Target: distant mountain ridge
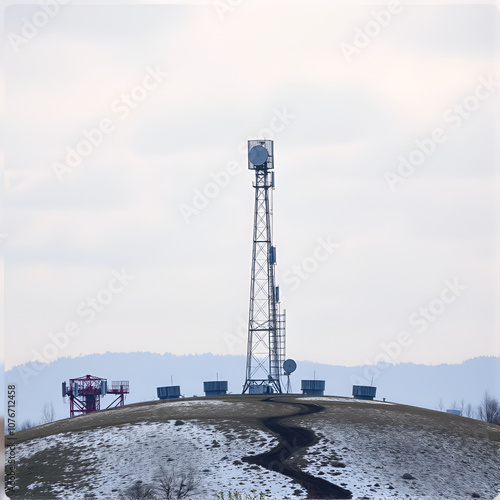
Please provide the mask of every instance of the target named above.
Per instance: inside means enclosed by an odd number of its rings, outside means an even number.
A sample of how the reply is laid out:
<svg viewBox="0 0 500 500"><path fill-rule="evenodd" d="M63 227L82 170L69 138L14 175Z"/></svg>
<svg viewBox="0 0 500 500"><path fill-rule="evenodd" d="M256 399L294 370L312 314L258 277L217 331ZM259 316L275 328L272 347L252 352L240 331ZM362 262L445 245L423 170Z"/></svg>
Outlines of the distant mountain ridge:
<svg viewBox="0 0 500 500"><path fill-rule="evenodd" d="M240 393L244 382L245 366L245 356L203 354L177 356L169 353L161 354L147 352L107 353L71 358L61 358L47 365L29 363L17 366L5 373L5 384L15 384L17 388L17 424L29 419L35 423L40 422L43 404L53 402L56 420L70 416L68 405L63 403L61 383L70 379L90 374L113 380L130 380L131 393L126 399L126 404L156 399L156 387L174 384L181 386L181 392L184 396L203 395L203 381L216 380L228 380L230 393ZM436 410L441 399L445 409L463 400L475 408L486 390L495 397L499 396L500 358L483 356L471 359L459 364L445 364L433 366L405 363L390 365L348 367L323 364L304 361L298 363L297 371L291 377L293 392L300 393L300 380L314 378L326 380L326 394L351 397L353 384L370 385L372 377L377 390L376 398ZM111 396L103 397L101 407L105 407L112 401Z"/></svg>

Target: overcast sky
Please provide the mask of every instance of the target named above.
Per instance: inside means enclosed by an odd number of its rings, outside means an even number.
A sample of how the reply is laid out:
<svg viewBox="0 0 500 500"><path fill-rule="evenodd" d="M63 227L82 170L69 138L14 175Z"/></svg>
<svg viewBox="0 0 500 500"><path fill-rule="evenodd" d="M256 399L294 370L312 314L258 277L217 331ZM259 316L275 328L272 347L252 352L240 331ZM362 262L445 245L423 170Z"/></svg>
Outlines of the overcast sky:
<svg viewBox="0 0 500 500"><path fill-rule="evenodd" d="M65 5L48 14L39 6L10 6L5 13L6 50L5 209L0 229L5 260L5 310L6 368L32 360L110 351L246 354L253 215L253 173L246 169L246 140L264 137L275 141L274 233L278 256L277 275L287 316L287 354L295 359L349 365L377 362L456 363L475 356L498 354L499 246L498 120L500 110L499 10L494 6L343 5L325 1L239 2L225 0L194 5Z"/></svg>

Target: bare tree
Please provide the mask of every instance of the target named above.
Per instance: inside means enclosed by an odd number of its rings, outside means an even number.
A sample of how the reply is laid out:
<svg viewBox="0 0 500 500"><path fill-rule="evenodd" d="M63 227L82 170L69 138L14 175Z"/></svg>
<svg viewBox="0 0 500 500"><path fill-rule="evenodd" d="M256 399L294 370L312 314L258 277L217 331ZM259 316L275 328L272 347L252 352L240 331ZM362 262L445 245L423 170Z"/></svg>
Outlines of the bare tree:
<svg viewBox="0 0 500 500"><path fill-rule="evenodd" d="M478 407L478 411L477 412L479 419L483 420L489 423L499 425L499 404L498 400L493 397L486 391Z"/></svg>
<svg viewBox="0 0 500 500"><path fill-rule="evenodd" d="M45 423L49 423L54 421L55 419L55 412L52 400L50 403L46 402L43 407L42 412L42 424Z"/></svg>
<svg viewBox="0 0 500 500"><path fill-rule="evenodd" d="M463 416L470 418L474 418L475 412L470 402L464 408L463 412Z"/></svg>
<svg viewBox="0 0 500 500"><path fill-rule="evenodd" d="M36 426L36 423L32 422L30 419L26 419L24 422L17 427L17 430L22 431L33 427Z"/></svg>
<svg viewBox="0 0 500 500"><path fill-rule="evenodd" d="M120 493L120 500L152 500L156 498L154 494L154 487L150 485L141 483L143 481L136 481L133 485L129 487L122 493Z"/></svg>
<svg viewBox="0 0 500 500"><path fill-rule="evenodd" d="M232 492L228 490L226 498L225 493L226 492L222 491L220 493L216 493L215 498L217 500L264 500L265 494L261 492L261 493L250 494L246 493L240 493L236 491Z"/></svg>
<svg viewBox="0 0 500 500"><path fill-rule="evenodd" d="M200 483L199 479L195 478L193 471L189 470L185 470L178 473L174 467L166 471L163 467L160 467L160 474L158 480L158 489L162 494L162 498L169 500L179 500L188 498L196 493Z"/></svg>
<svg viewBox="0 0 500 500"><path fill-rule="evenodd" d="M439 411L443 411L444 409L444 403L442 399L441 398L438 400L437 407Z"/></svg>
<svg viewBox="0 0 500 500"><path fill-rule="evenodd" d="M461 402L460 403L460 407L458 409L460 410L462 417L464 414L465 408L466 402L465 404L465 399L462 398Z"/></svg>

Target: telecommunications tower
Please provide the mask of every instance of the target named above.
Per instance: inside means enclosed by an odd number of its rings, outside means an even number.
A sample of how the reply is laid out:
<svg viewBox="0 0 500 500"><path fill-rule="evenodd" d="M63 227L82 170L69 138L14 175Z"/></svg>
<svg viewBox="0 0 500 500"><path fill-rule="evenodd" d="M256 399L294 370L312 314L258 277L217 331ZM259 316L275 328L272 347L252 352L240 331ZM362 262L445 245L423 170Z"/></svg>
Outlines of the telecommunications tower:
<svg viewBox="0 0 500 500"><path fill-rule="evenodd" d="M85 414L100 410L100 398L109 393L117 397L104 409L107 409L119 406L124 406L125 394L129 394L129 381L112 381L110 388L106 379L89 375L77 378L70 379L68 384L65 382L62 383L62 394L63 398L69 395L70 403L70 418L81 414Z"/></svg>
<svg viewBox="0 0 500 500"><path fill-rule="evenodd" d="M282 365L285 357L285 310L281 313L278 287L275 280L276 248L273 244L273 226L272 222L273 208L274 173L273 140L249 140L248 145L248 168L255 171L255 200L250 298L246 374L243 393L257 394L272 393L282 393L281 380Z"/></svg>

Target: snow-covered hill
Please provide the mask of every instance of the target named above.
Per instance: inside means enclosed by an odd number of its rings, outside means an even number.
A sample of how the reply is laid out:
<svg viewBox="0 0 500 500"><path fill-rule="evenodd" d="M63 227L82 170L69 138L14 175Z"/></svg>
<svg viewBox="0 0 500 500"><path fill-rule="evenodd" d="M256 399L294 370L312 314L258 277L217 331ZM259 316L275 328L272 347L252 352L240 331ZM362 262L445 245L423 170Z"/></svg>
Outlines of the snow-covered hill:
<svg viewBox="0 0 500 500"><path fill-rule="evenodd" d="M429 410L385 402L362 402L348 398L330 397L274 396L270 402L256 396L226 396L138 404L59 421L18 433L17 447L19 498L52 498L72 500L87 498L118 498L119 494L137 482L158 487L160 479L173 471L177 477L190 470L198 483L195 498L209 500L222 491L264 493L267 499L308 499L306 487L281 473L286 465L327 481L352 493L352 498L473 498L494 499L499 490L498 427L474 420ZM267 419L278 416L282 426L313 430L316 439L308 446L298 446L295 439L274 435L266 425ZM247 463L244 457L256 457L275 448L279 441L288 454L282 452L280 462L268 468ZM325 409L314 413L309 405L319 405Z"/></svg>

